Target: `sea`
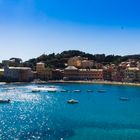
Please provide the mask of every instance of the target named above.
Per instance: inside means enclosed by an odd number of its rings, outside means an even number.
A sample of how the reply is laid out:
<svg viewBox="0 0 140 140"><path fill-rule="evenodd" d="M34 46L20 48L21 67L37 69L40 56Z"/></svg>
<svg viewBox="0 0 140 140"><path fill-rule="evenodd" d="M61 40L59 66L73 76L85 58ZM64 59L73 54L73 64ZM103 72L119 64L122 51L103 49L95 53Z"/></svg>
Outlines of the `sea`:
<svg viewBox="0 0 140 140"><path fill-rule="evenodd" d="M140 140L140 87L128 86L107 85L99 84L78 84L59 83L55 84L0 84L0 100L6 100L10 99L10 103L0 103L0 140ZM72 99L76 100L79 102L74 104L69 104L67 101ZM124 98L127 100L120 100L120 98ZM78 90L77 92L74 90Z"/></svg>

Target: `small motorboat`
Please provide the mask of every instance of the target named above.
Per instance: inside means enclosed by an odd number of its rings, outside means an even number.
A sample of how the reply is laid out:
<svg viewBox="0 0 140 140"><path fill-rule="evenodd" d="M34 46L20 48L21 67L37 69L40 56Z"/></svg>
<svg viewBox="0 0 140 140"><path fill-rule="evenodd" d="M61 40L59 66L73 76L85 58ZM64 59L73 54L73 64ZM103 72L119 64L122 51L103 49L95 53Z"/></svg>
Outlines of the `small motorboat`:
<svg viewBox="0 0 140 140"><path fill-rule="evenodd" d="M78 100L70 99L72 100L68 100L67 103L71 104L75 104L78 103Z"/></svg>
<svg viewBox="0 0 140 140"><path fill-rule="evenodd" d="M11 100L10 99L6 100L4 100L0 99L0 103L10 103Z"/></svg>
<svg viewBox="0 0 140 140"><path fill-rule="evenodd" d="M106 92L106 90L99 90L97 91L101 93Z"/></svg>
<svg viewBox="0 0 140 140"><path fill-rule="evenodd" d="M47 90L47 91L52 93L53 91L53 93L57 91L55 90Z"/></svg>
<svg viewBox="0 0 140 140"><path fill-rule="evenodd" d="M128 101L130 99L126 97L120 97L120 100L124 101Z"/></svg>
<svg viewBox="0 0 140 140"><path fill-rule="evenodd" d="M17 88L7 88L7 90L15 90Z"/></svg>
<svg viewBox="0 0 140 140"><path fill-rule="evenodd" d="M32 90L33 93L40 92L40 90L36 89Z"/></svg>
<svg viewBox="0 0 140 140"><path fill-rule="evenodd" d="M40 88L45 87L43 85L39 85L38 88Z"/></svg>
<svg viewBox="0 0 140 140"><path fill-rule="evenodd" d="M68 90L61 90L61 92L68 92Z"/></svg>
<svg viewBox="0 0 140 140"><path fill-rule="evenodd" d="M49 88L57 88L54 86L49 86Z"/></svg>
<svg viewBox="0 0 140 140"><path fill-rule="evenodd" d="M75 90L72 92L82 92L79 90Z"/></svg>
<svg viewBox="0 0 140 140"><path fill-rule="evenodd" d="M93 90L87 90L87 92L93 92Z"/></svg>

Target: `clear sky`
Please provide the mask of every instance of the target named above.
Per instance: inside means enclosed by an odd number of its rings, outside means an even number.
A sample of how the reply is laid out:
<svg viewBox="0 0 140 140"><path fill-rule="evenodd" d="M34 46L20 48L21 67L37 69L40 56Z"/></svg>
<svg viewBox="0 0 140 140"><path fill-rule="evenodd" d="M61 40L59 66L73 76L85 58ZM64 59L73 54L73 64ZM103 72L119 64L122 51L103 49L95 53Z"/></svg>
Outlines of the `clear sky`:
<svg viewBox="0 0 140 140"><path fill-rule="evenodd" d="M74 49L83 51L94 54L100 53L125 55L130 54L140 54L140 0L0 0L0 61L3 59L8 59L12 57L19 57L24 60L28 60L30 58L36 57L44 53L48 54L53 52L58 53L64 50Z"/></svg>

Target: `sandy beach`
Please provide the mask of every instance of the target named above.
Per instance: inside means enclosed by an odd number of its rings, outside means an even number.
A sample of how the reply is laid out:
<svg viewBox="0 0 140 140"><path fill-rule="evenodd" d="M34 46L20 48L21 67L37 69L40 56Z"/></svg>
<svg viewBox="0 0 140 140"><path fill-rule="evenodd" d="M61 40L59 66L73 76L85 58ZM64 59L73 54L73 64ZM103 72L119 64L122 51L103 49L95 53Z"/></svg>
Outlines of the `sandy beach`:
<svg viewBox="0 0 140 140"><path fill-rule="evenodd" d="M48 80L50 81L45 81L42 83L37 83L40 84L55 83L73 83L77 84L75 83L80 84L101 84L110 85L114 85L129 86L140 86L140 83L133 83L123 82L109 81L105 81L95 80L85 81L81 80L75 81L71 81L57 80ZM8 83L4 82L0 82L0 85L7 84L26 84L29 82L14 82Z"/></svg>
<svg viewBox="0 0 140 140"><path fill-rule="evenodd" d="M131 86L140 86L140 83L134 83L122 82L108 81L100 81L96 80L86 81L71 81L57 80L49 80L48 83L76 83L83 84L81 83L86 84L86 83L89 84L100 84L113 85L118 85Z"/></svg>

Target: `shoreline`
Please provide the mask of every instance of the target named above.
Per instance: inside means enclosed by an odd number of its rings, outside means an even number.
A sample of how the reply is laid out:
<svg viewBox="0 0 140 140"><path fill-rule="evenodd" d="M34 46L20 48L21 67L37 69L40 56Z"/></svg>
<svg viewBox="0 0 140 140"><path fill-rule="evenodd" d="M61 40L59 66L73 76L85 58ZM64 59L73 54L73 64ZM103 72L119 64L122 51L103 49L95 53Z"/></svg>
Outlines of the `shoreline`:
<svg viewBox="0 0 140 140"><path fill-rule="evenodd" d="M78 84L100 84L109 85L113 85L128 86L136 86L140 87L140 83L134 83L122 82L108 81L94 81L96 80L88 81L71 81L57 80L50 80L46 83L69 83L73 84L71 83Z"/></svg>
<svg viewBox="0 0 140 140"><path fill-rule="evenodd" d="M72 81L57 80L48 80L50 81L45 81L42 83L34 83L36 84L40 84L55 83L59 83L66 84L64 83L77 84L98 84L109 85L113 85L128 86L135 86L140 87L140 83L133 83L123 82L109 81L102 81L94 80L86 81L82 80L74 81L70 80ZM23 84L31 84L34 82L14 82L8 83L4 82L0 82L0 85L9 84L9 85L14 84L18 84L16 85L20 84L18 85Z"/></svg>

